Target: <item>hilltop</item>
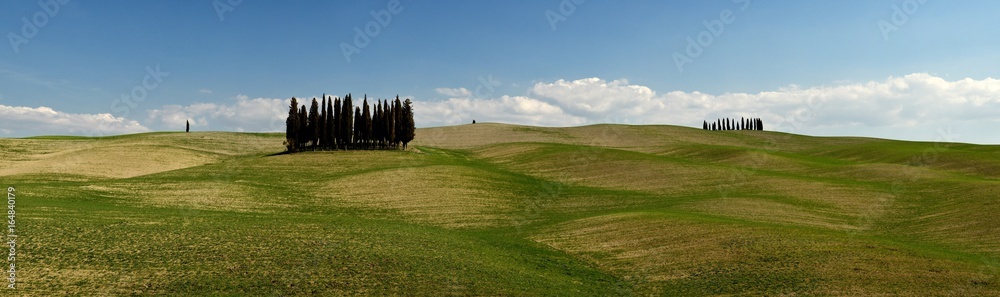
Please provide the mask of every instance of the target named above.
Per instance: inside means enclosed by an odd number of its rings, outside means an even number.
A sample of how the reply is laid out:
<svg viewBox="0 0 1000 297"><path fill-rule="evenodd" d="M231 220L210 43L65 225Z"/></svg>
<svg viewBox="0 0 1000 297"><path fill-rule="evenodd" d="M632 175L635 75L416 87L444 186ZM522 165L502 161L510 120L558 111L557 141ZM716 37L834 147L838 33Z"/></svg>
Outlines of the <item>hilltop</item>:
<svg viewBox="0 0 1000 297"><path fill-rule="evenodd" d="M713 131L673 126L598 125L556 128L481 123L470 125L418 129L409 150L282 153L283 133L150 133L99 138L45 137L0 140L0 180L17 188L21 224L18 289L30 295L96 294L253 295L361 294L474 295L703 295L707 294L896 295L1000 295L1000 226L994 217L1000 210L1000 146L900 141L866 138L816 137L764 131Z"/></svg>

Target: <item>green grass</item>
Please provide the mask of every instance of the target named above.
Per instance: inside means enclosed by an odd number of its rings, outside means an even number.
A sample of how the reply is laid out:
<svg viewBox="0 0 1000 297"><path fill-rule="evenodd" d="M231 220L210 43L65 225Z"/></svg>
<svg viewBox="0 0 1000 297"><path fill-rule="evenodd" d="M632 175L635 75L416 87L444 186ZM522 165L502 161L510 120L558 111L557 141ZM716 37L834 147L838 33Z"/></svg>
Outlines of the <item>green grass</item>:
<svg viewBox="0 0 1000 297"><path fill-rule="evenodd" d="M1000 295L1000 176L1000 146L941 144L858 138L821 138L761 131L710 131L670 126L595 125L571 128L550 128L483 123L419 130L410 151L342 151L281 154L282 134L205 132L193 133L149 133L96 138L51 136L0 140L0 181L18 189L18 294L31 296L86 295L554 295L583 296L660 295Z"/></svg>

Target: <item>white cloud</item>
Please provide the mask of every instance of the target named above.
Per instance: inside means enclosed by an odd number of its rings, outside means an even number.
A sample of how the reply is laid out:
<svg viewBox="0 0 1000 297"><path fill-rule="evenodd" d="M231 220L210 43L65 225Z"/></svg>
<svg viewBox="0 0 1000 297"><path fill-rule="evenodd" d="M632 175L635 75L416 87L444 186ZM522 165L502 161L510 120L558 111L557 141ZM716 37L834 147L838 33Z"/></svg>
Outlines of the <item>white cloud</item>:
<svg viewBox="0 0 1000 297"><path fill-rule="evenodd" d="M539 83L530 89L529 93L540 98L544 98L562 107L573 114L584 116L591 120L607 119L611 117L630 117L663 110L664 104L656 98L656 93L646 86L630 85L627 80L618 80L607 82L598 78L588 78L572 81L559 80L553 83Z"/></svg>
<svg viewBox="0 0 1000 297"><path fill-rule="evenodd" d="M434 90L443 95L451 97L460 97L465 98L471 96L471 92L464 88L438 88Z"/></svg>
<svg viewBox="0 0 1000 297"><path fill-rule="evenodd" d="M600 78L588 78L569 81L539 82L530 87L524 96L499 95L492 98L479 98L466 88L437 88L437 92L447 98L442 100L414 100L415 121L421 127L469 123L473 120L544 126L573 126L600 123L665 124L700 127L702 120L730 117L756 117L764 119L766 129L817 135L845 135L934 140L944 129L963 138L950 141L996 142L1000 139L986 127L997 124L1000 111L1000 80L990 78L950 81L925 73L916 73L900 77L890 77L886 80L813 87L789 86L766 92L713 94L673 91L659 93L646 86L631 84L625 79L608 81ZM146 126L162 130L180 130L188 119L192 120L192 128L198 130L249 131L283 131L289 99L255 98L240 95L227 103L196 103L188 105L168 105L147 111ZM0 132L24 134L84 134L93 127L103 127L106 134L143 132L149 130L138 122L105 114L67 114L44 107L33 108L0 106Z"/></svg>
<svg viewBox="0 0 1000 297"><path fill-rule="evenodd" d="M570 81L560 80L549 83L537 83L529 89L527 96L476 99L464 88L455 89L441 88L436 90L448 100L415 102L415 117L419 126L431 126L467 123L473 119L533 125L564 126L598 123L669 124L700 127L702 120L730 117L758 117L764 119L766 129L802 133L816 132L849 135L865 135L863 127L878 132L868 136L898 138L930 138L919 136L934 134L928 127L969 126L967 122L982 121L995 123L1000 112L1000 80L989 78L978 80L968 78L952 82L926 73L916 73L900 77L890 77L882 81L804 88L794 85L767 92L711 94L674 91L660 94L645 86L630 84L626 79L609 81L598 78L588 78Z"/></svg>
<svg viewBox="0 0 1000 297"><path fill-rule="evenodd" d="M0 105L0 132L7 136L46 135L72 135L97 136L146 132L151 130L135 121L105 113L97 114L76 114L61 112L48 107L28 107Z"/></svg>
<svg viewBox="0 0 1000 297"><path fill-rule="evenodd" d="M147 111L148 116L146 122L152 126L168 130L175 130L182 129L186 120L191 120L193 130L251 131L270 132L284 131L288 107L291 99L254 98L250 99L244 95L238 95L233 102L224 104L210 103L196 103L184 106L178 105L165 105L158 109L152 109Z"/></svg>
<svg viewBox="0 0 1000 297"><path fill-rule="evenodd" d="M520 96L504 96L493 99L451 98L445 101L429 102L414 101L414 121L423 126L448 125L466 123L476 120L482 122L499 122L532 125L551 126L578 125L586 122L584 118L568 115L559 107L549 103L526 97Z"/></svg>

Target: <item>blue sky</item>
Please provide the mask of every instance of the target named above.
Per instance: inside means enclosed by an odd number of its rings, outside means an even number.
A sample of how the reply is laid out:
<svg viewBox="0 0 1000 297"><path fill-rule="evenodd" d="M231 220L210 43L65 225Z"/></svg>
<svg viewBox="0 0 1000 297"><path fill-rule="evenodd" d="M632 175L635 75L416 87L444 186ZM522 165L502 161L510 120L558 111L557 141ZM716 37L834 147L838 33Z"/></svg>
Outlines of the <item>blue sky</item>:
<svg viewBox="0 0 1000 297"><path fill-rule="evenodd" d="M198 130L278 131L287 98L351 93L385 98L397 95L414 99L418 127L467 123L473 119L533 125L567 126L606 122L700 126L701 120L722 117L761 117L776 130L815 135L851 135L906 139L1000 143L993 130L1000 118L1000 83L993 79L1000 70L998 1L759 1L755 0L661 1L410 1L77 1L43 0L0 3L0 31L7 37L0 49L0 138L45 134L111 134L181 129L184 119L193 119ZM677 67L676 55L688 56L691 62ZM359 49L345 59L343 44ZM689 41L702 39L693 56Z"/></svg>

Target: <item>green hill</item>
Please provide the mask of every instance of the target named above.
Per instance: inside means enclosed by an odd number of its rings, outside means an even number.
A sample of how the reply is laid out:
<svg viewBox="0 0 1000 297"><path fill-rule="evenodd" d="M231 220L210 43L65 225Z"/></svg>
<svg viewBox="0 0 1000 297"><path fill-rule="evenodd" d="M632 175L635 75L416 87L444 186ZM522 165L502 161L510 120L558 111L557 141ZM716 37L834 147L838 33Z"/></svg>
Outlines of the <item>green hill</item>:
<svg viewBox="0 0 1000 297"><path fill-rule="evenodd" d="M281 154L283 135L236 133L151 133L100 138L44 137L0 140L0 185L17 187L17 290L27 295L387 295L869 295L1000 295L1000 146L898 141L861 138L823 138L762 131L712 131L672 126L597 125L567 128L548 128L483 123L472 125L419 129L409 151L348 151Z"/></svg>

